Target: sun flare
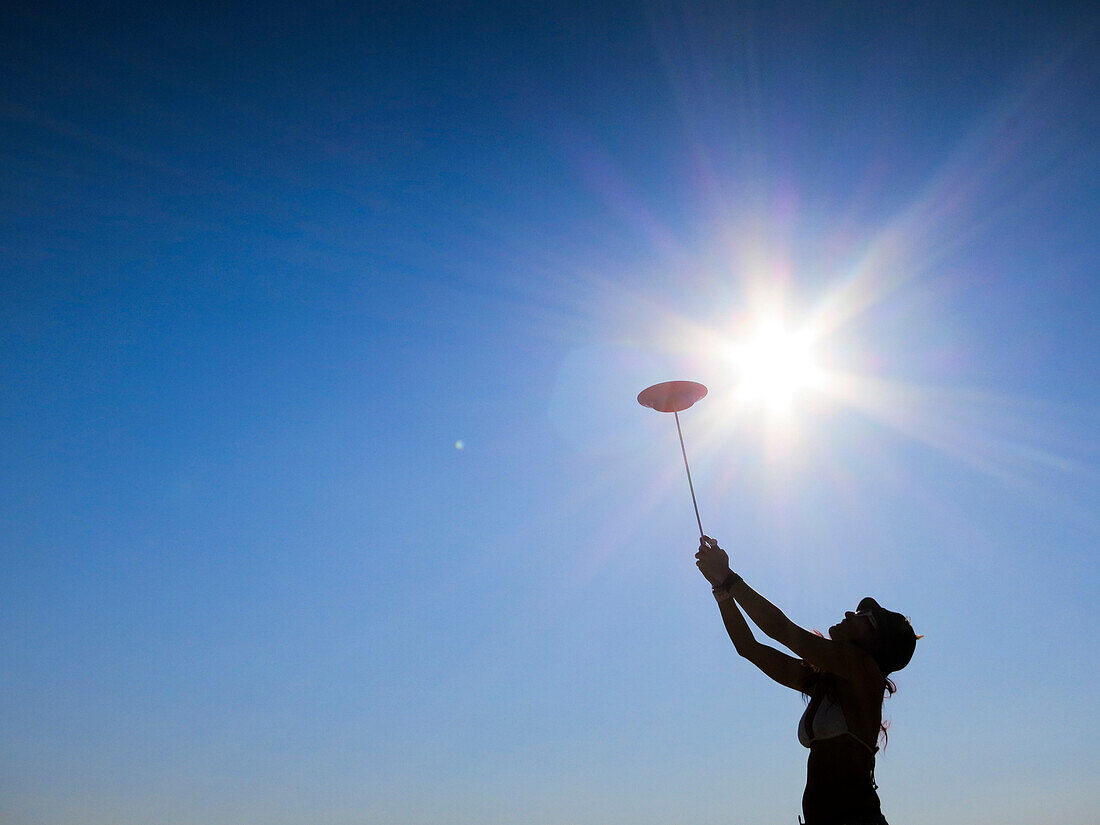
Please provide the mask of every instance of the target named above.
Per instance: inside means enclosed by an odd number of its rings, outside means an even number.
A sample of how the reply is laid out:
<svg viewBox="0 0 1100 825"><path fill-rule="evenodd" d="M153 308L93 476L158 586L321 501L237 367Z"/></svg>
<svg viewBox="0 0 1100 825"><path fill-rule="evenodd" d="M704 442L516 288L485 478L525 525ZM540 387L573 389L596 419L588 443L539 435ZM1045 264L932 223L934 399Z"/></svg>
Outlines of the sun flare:
<svg viewBox="0 0 1100 825"><path fill-rule="evenodd" d="M800 330L789 329L777 318L768 317L759 321L747 339L732 346L732 351L740 399L748 405L759 406L774 414L785 414L790 412L796 399L807 391L821 388L824 381L824 371L820 368L811 337Z"/></svg>

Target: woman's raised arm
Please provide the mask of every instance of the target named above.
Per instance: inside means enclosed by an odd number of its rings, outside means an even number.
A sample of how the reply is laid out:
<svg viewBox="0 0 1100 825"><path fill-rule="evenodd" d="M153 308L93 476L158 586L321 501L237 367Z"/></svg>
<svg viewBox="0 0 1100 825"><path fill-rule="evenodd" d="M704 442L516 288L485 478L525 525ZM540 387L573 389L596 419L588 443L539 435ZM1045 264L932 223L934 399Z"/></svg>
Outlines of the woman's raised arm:
<svg viewBox="0 0 1100 825"><path fill-rule="evenodd" d="M719 591L716 596L726 630L738 654L752 663L773 680L785 686L801 692L808 692L813 676L812 669L798 659L757 641L734 600L727 592Z"/></svg>
<svg viewBox="0 0 1100 825"><path fill-rule="evenodd" d="M730 570L728 554L710 537L701 537L699 551L696 555L697 565L702 573L714 587L724 589L743 608L750 619L767 635L801 657L803 664L847 678L854 677L866 668L867 654L856 646L831 640L806 630L793 622L777 607L746 584L742 578ZM724 620L727 608L723 607ZM749 637L753 636L746 626Z"/></svg>

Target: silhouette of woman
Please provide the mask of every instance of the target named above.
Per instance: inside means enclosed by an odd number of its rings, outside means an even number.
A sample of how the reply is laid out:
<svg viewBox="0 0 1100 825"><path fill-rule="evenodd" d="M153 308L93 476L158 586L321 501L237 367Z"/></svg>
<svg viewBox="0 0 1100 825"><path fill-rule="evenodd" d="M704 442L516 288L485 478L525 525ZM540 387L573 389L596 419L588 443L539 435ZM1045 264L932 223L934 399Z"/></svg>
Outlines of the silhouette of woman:
<svg viewBox="0 0 1100 825"><path fill-rule="evenodd" d="M918 638L905 616L883 609L874 599L865 598L841 622L830 628L828 638L795 625L783 612L753 590L730 568L728 556L714 539L703 536L696 556L698 569L711 584L727 631L738 653L778 683L811 697L798 726L798 740L810 750L802 809L808 825L886 825L873 777L879 732L886 733L882 721L883 696L896 690L888 675L909 663ZM802 658L796 658L756 640L738 605L765 634Z"/></svg>

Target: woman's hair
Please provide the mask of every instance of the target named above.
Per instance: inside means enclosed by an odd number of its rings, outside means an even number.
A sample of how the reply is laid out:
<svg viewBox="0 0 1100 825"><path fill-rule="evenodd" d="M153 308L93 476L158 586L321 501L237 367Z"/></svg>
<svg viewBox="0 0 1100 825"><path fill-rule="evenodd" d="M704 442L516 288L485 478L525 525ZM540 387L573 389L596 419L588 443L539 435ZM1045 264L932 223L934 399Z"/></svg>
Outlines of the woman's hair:
<svg viewBox="0 0 1100 825"><path fill-rule="evenodd" d="M897 692L897 687L893 680L886 676L884 679L884 687L883 700ZM880 714L880 737L882 741L882 748L884 749L888 742L888 734L889 720L882 719Z"/></svg>
<svg viewBox="0 0 1100 825"><path fill-rule="evenodd" d="M884 609L872 597L865 597L859 603L857 611L868 611L872 614L876 628L874 648L870 650L884 676L907 666L915 651L916 641L922 637L915 633L908 618L902 614Z"/></svg>

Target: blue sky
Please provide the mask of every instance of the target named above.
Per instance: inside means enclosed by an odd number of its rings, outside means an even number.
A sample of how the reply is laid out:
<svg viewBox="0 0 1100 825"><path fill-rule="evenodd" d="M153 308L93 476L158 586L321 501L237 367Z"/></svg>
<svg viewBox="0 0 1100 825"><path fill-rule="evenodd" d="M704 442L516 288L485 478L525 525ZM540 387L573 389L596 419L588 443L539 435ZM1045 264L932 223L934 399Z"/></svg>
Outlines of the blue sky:
<svg viewBox="0 0 1100 825"><path fill-rule="evenodd" d="M672 420L635 404L637 391L656 381L690 377L712 393L681 416L704 528L730 550L735 569L799 623L825 629L868 593L908 615L925 638L885 709L893 727L877 773L890 823L1087 821L1097 808L1095 550L1100 534L1098 420L1100 17L1091 3L663 3L230 5L23 4L4 12L0 109L0 439L0 819L20 825L175 823L543 823L794 822L806 761L794 735L801 701L735 657L693 559L696 530ZM779 417L740 403L730 348L765 307L777 307L794 329L814 329L817 356L833 378Z"/></svg>

